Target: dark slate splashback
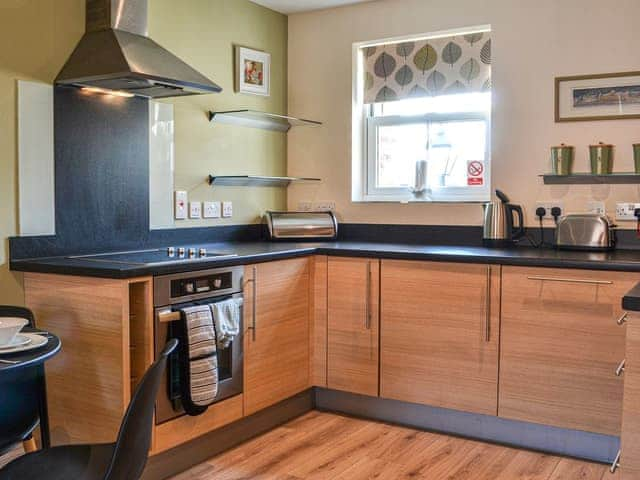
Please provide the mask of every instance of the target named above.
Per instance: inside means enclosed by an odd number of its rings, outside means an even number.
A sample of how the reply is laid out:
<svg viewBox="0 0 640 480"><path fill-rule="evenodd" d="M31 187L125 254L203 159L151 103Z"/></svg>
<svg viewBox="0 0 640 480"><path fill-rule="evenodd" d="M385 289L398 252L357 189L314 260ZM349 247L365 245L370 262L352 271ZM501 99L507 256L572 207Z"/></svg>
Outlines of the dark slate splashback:
<svg viewBox="0 0 640 480"><path fill-rule="evenodd" d="M56 243L71 249L86 249L97 245L112 247L135 247L147 241L149 221L149 189L148 100L139 98L124 98L93 94L87 94L76 88L56 87L54 101Z"/></svg>

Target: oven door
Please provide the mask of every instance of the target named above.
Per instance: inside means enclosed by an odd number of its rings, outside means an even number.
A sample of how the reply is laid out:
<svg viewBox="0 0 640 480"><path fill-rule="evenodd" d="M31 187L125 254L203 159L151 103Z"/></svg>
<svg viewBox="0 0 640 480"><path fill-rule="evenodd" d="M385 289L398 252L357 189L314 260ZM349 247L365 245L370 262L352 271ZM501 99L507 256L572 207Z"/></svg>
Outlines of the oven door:
<svg viewBox="0 0 640 480"><path fill-rule="evenodd" d="M218 373L219 381L216 402L223 400L241 393L243 388L243 310L241 306L240 317L240 333L230 344L226 349L217 349L218 363ZM156 424L160 424L185 414L181 404L180 391L180 370L178 350L182 345L178 345L176 351L169 357L164 375L164 380L159 390L156 402ZM164 307L155 308L155 352L156 358L168 340L174 337L173 329L176 322L181 322L179 313L180 309L189 306L215 303L230 298L242 298L242 293L217 297Z"/></svg>

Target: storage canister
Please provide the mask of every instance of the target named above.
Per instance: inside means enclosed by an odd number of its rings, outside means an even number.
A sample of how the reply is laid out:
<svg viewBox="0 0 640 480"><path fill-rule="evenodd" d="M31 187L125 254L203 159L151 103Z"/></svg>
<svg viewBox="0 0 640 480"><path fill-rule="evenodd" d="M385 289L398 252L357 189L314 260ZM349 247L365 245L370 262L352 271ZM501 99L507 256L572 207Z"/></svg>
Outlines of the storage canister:
<svg viewBox="0 0 640 480"><path fill-rule="evenodd" d="M552 174L557 175L570 175L572 172L574 156L574 147L561 143L560 145L551 147L551 154Z"/></svg>
<svg viewBox="0 0 640 480"><path fill-rule="evenodd" d="M602 142L597 143L599 144L589 146L591 169L591 173L595 175L604 175L611 174L613 169L613 156L614 146L609 144L605 144Z"/></svg>
<svg viewBox="0 0 640 480"><path fill-rule="evenodd" d="M633 145L633 154L635 169L635 173L640 174L640 143L636 143L634 144Z"/></svg>

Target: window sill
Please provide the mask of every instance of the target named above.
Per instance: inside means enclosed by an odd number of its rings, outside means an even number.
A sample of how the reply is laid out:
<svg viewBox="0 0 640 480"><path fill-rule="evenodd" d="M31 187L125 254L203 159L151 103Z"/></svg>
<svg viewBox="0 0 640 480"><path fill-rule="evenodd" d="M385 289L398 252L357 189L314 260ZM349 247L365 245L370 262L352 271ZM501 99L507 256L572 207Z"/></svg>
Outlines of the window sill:
<svg viewBox="0 0 640 480"><path fill-rule="evenodd" d="M451 198L446 199L440 198L429 198L431 199L416 198L412 196L403 197L389 196L381 196L368 195L358 198L352 198L352 203L377 203L416 204L483 204L489 202L491 197L481 198L480 197L471 199L463 198L459 199Z"/></svg>

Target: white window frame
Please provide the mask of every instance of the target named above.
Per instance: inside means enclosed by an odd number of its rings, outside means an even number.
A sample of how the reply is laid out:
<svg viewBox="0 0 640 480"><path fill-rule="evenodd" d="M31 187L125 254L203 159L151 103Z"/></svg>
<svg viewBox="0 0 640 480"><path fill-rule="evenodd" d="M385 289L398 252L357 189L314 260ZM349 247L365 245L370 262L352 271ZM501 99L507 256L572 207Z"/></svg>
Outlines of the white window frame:
<svg viewBox="0 0 640 480"><path fill-rule="evenodd" d="M375 116L371 113L367 113L364 123L366 132L365 171L365 180L364 201L410 201L463 202L486 202L490 196L490 165L489 156L491 128L490 121L490 115L482 112L456 112L454 113L433 113L411 116L398 115L382 116ZM382 126L390 126L444 122L452 122L454 121L484 121L486 126L485 153L484 163L485 167L484 185L476 187L442 187L432 188L428 199L415 199L406 187L377 187L378 159L378 128ZM373 112L373 108L368 108L369 112Z"/></svg>
<svg viewBox="0 0 640 480"><path fill-rule="evenodd" d="M416 116L373 117L372 106L364 104L364 93L361 87L364 82L364 59L362 48L405 41L417 41L434 38L465 34L471 31L491 31L491 25L482 25L474 27L469 27L436 32L430 34L397 36L373 41L357 42L352 45L352 202L399 202L404 203L415 202L438 203L480 203L488 201L491 196L491 111L484 114L480 112L464 113L431 114ZM409 123L417 123L416 119L423 121L435 121L436 117L440 118L457 119L461 115L480 116L486 121L485 168L484 186L475 191L465 187L448 187L433 189L427 199L417 199L408 189L400 188L379 189L387 192L378 192L374 189L370 189L371 182L370 173L376 174L376 168L370 169L370 158L377 158L371 154L371 137L369 133L374 124L380 125L384 118L396 118Z"/></svg>

